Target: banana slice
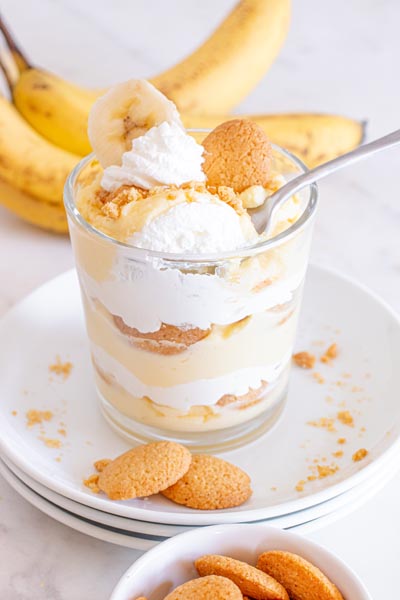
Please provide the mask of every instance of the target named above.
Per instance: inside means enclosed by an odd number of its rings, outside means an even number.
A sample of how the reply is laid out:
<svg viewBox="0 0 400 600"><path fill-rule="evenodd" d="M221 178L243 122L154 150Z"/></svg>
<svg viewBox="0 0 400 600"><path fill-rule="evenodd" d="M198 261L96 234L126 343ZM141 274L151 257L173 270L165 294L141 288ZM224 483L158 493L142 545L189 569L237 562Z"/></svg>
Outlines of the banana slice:
<svg viewBox="0 0 400 600"><path fill-rule="evenodd" d="M101 165L105 168L112 165L121 165L122 154L131 149L131 143L133 139L141 136L152 127L160 124L165 121L183 126L175 104L169 100L151 84L145 80L138 80L134 79L114 86L94 103L90 112L88 122L88 134L92 148Z"/></svg>

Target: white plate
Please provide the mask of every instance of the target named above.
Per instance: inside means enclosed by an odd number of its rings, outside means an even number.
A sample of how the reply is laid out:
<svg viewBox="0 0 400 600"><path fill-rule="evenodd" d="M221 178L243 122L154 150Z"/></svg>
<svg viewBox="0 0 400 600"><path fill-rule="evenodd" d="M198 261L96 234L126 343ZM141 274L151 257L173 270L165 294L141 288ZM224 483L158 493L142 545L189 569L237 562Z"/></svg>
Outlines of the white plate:
<svg viewBox="0 0 400 600"><path fill-rule="evenodd" d="M254 495L244 506L230 510L210 512L187 509L158 496L126 502L112 502L102 495L93 495L81 482L93 471L92 463L102 457L113 457L130 447L111 430L100 415L92 380L78 287L75 272L69 272L41 287L8 313L0 325L0 452L34 479L64 496L91 507L125 517L154 522L192 525L265 519L304 509L334 497L366 479L382 468L399 447L400 418L399 389L400 370L396 364L400 355L400 327L398 318L389 307L361 286L321 268L311 267L308 275L297 345L297 349L312 349L320 353L333 341L338 343L341 355L330 365L318 364L318 370L327 379L325 384L318 384L310 372L293 368L287 408L273 431L252 444L225 454L228 459L245 469L252 477ZM347 437L344 457L339 460L340 470L333 476L307 483L302 494L295 491L296 482L307 477L313 457L328 457L338 448L336 438ZM49 448L40 440L37 426L27 429L24 414L31 408L52 410L56 417L44 426L46 437L60 438L57 432L60 420L64 422L67 433L61 452L61 462L55 462L61 450ZM342 404L356 416L355 428L339 425L336 433L308 426L308 421L336 414ZM71 376L65 381L49 380L48 365L54 361L57 354L74 364ZM363 461L353 462L352 453L362 446L368 448L370 454ZM334 397L333 405L326 402L326 396ZM344 372L351 374L351 379L344 378Z"/></svg>
<svg viewBox="0 0 400 600"><path fill-rule="evenodd" d="M370 478L340 495L310 508L259 522L286 529L305 526L306 530L313 531L326 523L328 517L334 520L348 514L373 497L399 471L399 457L395 456L380 472L376 473ZM3 457L2 461L21 481L35 492L52 503L80 517L88 519L96 523L135 534L148 534L167 538L191 529L191 526L179 526L145 522L114 515L94 509L73 501L43 486L24 473L7 459Z"/></svg>

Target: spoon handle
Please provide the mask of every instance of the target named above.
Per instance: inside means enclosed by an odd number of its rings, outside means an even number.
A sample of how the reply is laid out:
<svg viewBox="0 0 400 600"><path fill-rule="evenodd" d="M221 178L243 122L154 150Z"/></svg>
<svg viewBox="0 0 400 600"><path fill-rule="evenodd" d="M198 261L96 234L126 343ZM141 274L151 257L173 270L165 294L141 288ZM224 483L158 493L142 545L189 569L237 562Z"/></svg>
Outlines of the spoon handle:
<svg viewBox="0 0 400 600"><path fill-rule="evenodd" d="M267 203L266 201L265 210L263 216L263 229L266 231L270 229L271 224L275 212L285 200L303 188L312 183L318 181L344 167L349 166L375 153L400 143L400 129L393 132L366 144L360 146L352 151L320 165L313 169L308 171L293 179L272 195Z"/></svg>

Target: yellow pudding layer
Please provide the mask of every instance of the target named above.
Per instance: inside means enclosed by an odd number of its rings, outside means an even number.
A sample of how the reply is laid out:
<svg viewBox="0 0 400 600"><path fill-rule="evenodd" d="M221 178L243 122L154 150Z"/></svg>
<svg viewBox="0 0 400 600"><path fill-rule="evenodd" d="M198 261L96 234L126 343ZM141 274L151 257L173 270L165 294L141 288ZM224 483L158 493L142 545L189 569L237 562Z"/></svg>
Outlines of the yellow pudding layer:
<svg viewBox="0 0 400 600"><path fill-rule="evenodd" d="M186 413L169 407L157 405L147 398L135 398L116 382L101 374L95 369L96 384L100 393L107 402L123 415L139 423L164 430L180 432L204 432L220 430L242 424L255 418L281 401L286 388L288 376L288 369L283 373L275 386L265 392L256 402L243 406L235 406L234 404L219 411L207 406L193 406Z"/></svg>
<svg viewBox="0 0 400 600"><path fill-rule="evenodd" d="M246 321L223 327L214 326L209 335L180 354L164 355L144 350L131 344L128 337L120 332L115 326L110 315L103 309L85 301L87 327L90 340L95 347L99 347L146 385L163 387L176 385L202 379L209 379L232 373L241 369L278 363L285 360L292 345L297 321L297 303L248 317Z"/></svg>

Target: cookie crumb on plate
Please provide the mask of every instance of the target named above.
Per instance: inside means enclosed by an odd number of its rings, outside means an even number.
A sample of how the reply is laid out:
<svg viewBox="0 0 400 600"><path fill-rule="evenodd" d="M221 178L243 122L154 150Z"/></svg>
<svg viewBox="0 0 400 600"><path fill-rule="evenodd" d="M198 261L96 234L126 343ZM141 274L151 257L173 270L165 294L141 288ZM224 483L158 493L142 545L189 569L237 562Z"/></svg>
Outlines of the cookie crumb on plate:
<svg viewBox="0 0 400 600"><path fill-rule="evenodd" d="M57 355L56 358L56 362L52 364L49 365L49 370L50 372L63 377L63 379L67 379L70 374L73 367L72 363L70 361L62 362L59 355Z"/></svg>
<svg viewBox="0 0 400 600"><path fill-rule="evenodd" d="M358 450L353 454L352 459L354 462L358 462L365 458L368 454L368 451L364 448L362 448Z"/></svg>
<svg viewBox="0 0 400 600"><path fill-rule="evenodd" d="M312 354L306 351L302 351L293 355L293 360L295 364L304 369L311 369L315 366L316 359L315 355Z"/></svg>
<svg viewBox="0 0 400 600"><path fill-rule="evenodd" d="M26 412L27 426L31 427L36 424L40 424L44 421L49 421L52 419L53 415L52 411L48 410L43 411L41 410L31 409Z"/></svg>

